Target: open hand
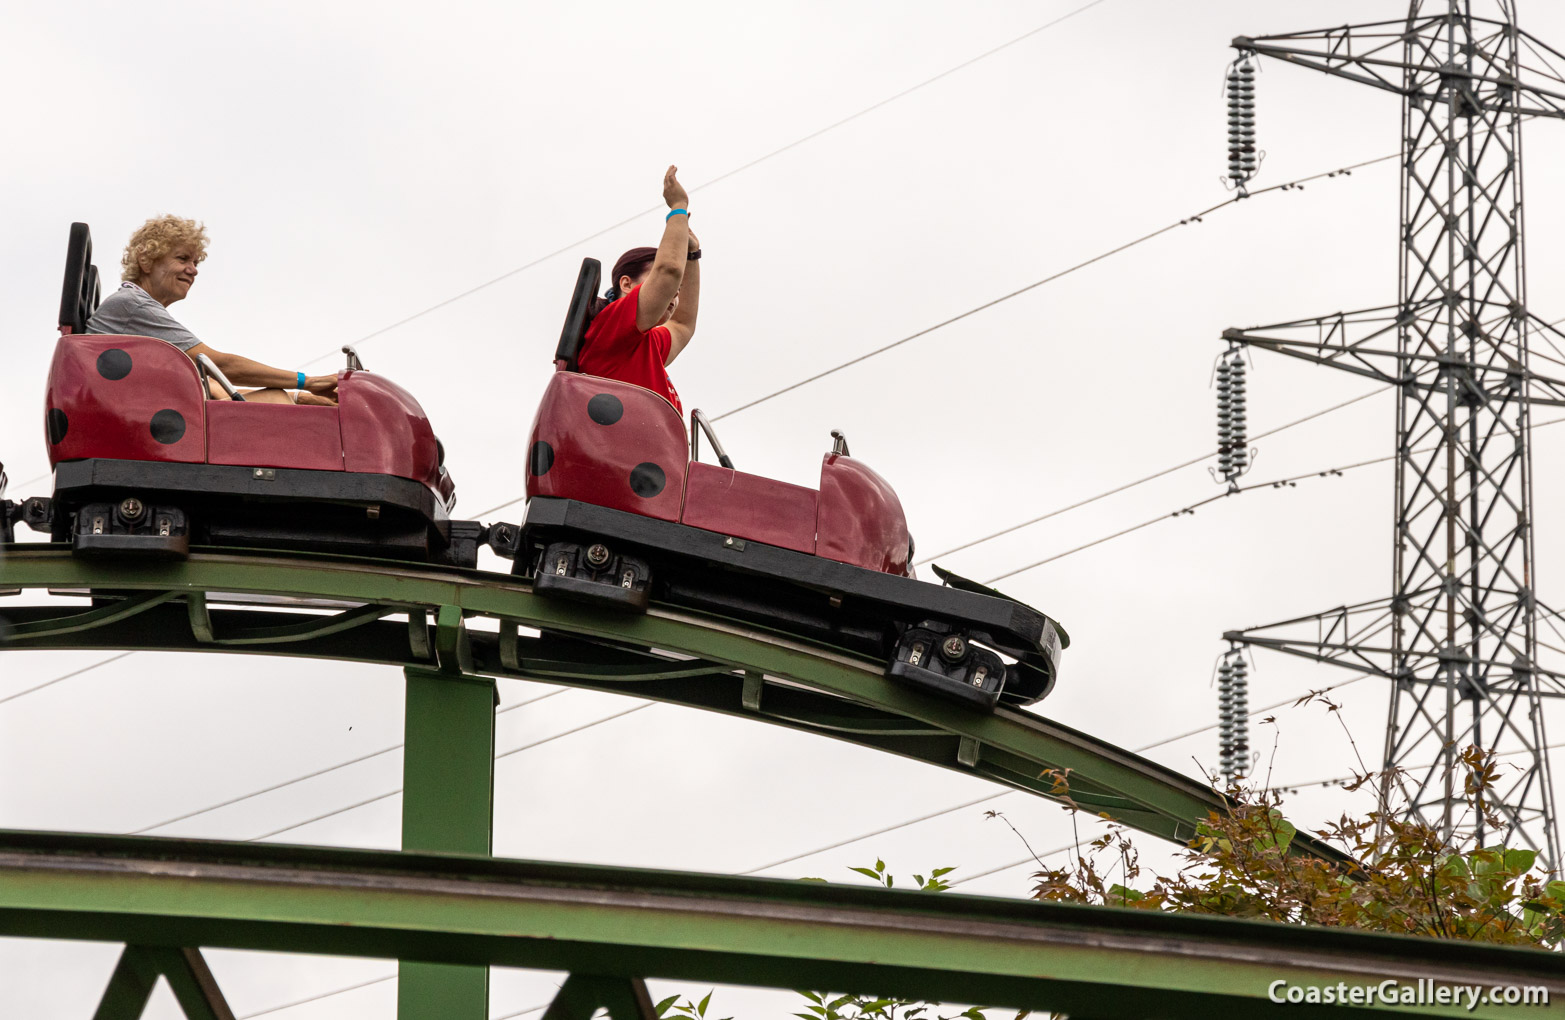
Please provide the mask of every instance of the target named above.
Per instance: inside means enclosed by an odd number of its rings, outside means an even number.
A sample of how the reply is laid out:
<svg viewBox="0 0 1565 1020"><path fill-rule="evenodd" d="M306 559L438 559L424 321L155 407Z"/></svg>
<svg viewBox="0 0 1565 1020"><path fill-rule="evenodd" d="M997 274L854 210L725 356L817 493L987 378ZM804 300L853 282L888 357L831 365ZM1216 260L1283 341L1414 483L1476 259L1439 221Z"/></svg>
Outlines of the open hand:
<svg viewBox="0 0 1565 1020"><path fill-rule="evenodd" d="M677 166L671 165L666 172L663 182L663 194L665 201L670 209L679 208L688 209L688 194L684 187L677 180Z"/></svg>

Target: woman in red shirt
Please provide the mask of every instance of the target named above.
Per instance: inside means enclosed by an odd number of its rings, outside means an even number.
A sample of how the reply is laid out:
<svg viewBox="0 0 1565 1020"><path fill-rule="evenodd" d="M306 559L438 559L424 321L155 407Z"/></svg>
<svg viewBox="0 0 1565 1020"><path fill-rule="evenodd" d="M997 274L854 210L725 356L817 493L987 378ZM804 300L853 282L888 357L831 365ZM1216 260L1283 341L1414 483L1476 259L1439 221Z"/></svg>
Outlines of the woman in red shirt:
<svg viewBox="0 0 1565 1020"><path fill-rule="evenodd" d="M635 248L623 254L613 267L609 289L596 305L577 360L582 372L636 384L662 395L683 415L681 402L666 369L688 344L695 330L699 296L699 241L689 228L688 195L676 177L677 167L669 166L664 178L663 195L670 209L662 238L657 248Z"/></svg>

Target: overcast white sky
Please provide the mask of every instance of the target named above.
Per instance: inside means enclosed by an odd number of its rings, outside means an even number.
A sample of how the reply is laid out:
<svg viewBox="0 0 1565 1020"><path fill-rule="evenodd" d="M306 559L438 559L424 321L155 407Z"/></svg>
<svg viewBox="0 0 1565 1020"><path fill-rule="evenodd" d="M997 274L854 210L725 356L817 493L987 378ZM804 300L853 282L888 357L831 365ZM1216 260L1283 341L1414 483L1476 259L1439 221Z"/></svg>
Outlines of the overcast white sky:
<svg viewBox="0 0 1565 1020"><path fill-rule="evenodd" d="M205 220L213 243L196 287L174 313L216 348L319 371L328 352L555 251L530 269L359 345L366 365L414 389L444 440L467 515L521 495L524 441L578 262L656 241L663 217L653 211L582 245L576 242L658 203L662 168L679 163L705 253L700 332L673 372L685 403L715 414L1009 292L1222 200L1225 139L1221 82L1230 38L1405 14L1401 0L1102 1L1077 16L706 188L697 187L1082 6L1085 0L989 0L983 3L595 4L482 3L23 4L12 0L0 49L4 115L0 451L16 497L48 493L40 413L68 223L89 221L110 281L126 235L147 216L170 212ZM1395 301L1397 172L1390 163L1238 205L721 423L722 440L742 469L813 486L832 427L899 490L922 554L933 553L1196 456L1216 442L1210 372L1222 329ZM1062 620L1075 640L1043 714L1132 749L1215 721L1211 676L1221 632L1389 594L1392 473L1384 464L1224 502L1013 577L1002 587ZM783 730L659 705L507 759L498 767L497 854L735 873L992 793L982 782ZM0 827L125 832L400 741L402 680L394 669L275 659L137 654L0 706ZM1263 186L1395 152L1400 120L1396 98L1284 66L1266 66L1257 88ZM956 879L1021 860L1019 840L977 806L764 872L854 879L845 868L882 856L898 874L957 864ZM951 569L982 579L1098 538L1218 491L1201 466L948 558ZM117 947L0 939L0 1014L49 1020L90 1016ZM158 831L244 840L393 788L401 778L395 754ZM1253 481L1352 463L1392 453L1395 408L1386 394L1262 442ZM1554 286L1563 266L1565 124L1527 127L1530 305L1547 319L1565 315ZM213 952L214 967L240 1016L392 972L385 963ZM1372 390L1366 381L1262 356L1251 379L1253 433ZM1317 709L1280 713L1274 777L1285 784L1344 775L1356 764L1342 731ZM1565 602L1560 427L1536 434L1538 583L1545 601ZM498 745L511 748L623 710L625 699L573 691L502 717ZM400 806L395 797L288 833L302 843L395 847ZM1250 701L1265 705L1349 677L1292 660L1260 659ZM102 654L0 652L0 698L98 660ZM392 1017L396 991L389 981L272 1015L287 1019ZM1367 680L1342 691L1345 719L1367 760L1377 757L1388 691ZM1070 841L1066 816L1014 794L996 802L1041 851ZM553 977L506 971L495 978L493 1017L547 1002ZM1210 731L1149 753L1192 775L1217 761ZM786 1016L794 1000L733 989L719 994L723 1015ZM1293 799L1294 819L1312 825L1355 805L1345 793L1318 790ZM1565 43L1565 7L1523 3L1523 25L1555 45ZM1029 870L1014 866L960 888L1025 896ZM550 688L502 681L508 704ZM147 1016L180 1015L165 988Z"/></svg>

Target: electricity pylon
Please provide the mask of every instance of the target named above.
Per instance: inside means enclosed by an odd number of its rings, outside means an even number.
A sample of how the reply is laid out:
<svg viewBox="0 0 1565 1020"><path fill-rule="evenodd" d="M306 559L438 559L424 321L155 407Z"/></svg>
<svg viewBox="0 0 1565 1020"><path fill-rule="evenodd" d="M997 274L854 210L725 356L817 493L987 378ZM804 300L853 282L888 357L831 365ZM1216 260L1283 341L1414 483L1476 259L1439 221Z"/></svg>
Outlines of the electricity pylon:
<svg viewBox="0 0 1565 1020"><path fill-rule="evenodd" d="M1545 868L1561 863L1542 707L1544 698L1565 696L1565 674L1539 665L1539 628L1555 615L1538 601L1533 564L1531 425L1534 404L1565 406L1565 382L1533 370L1535 360L1565 363L1529 347L1529 337L1565 337L1534 315L1526 303L1521 124L1530 117L1565 117L1565 58L1518 28L1511 0L1412 0L1407 19L1232 41L1241 56L1272 57L1402 96L1400 275L1398 304L1225 332L1225 339L1356 373L1397 387L1395 517L1392 591L1389 597L1225 635L1230 640L1311 658L1383 678L1391 685L1380 792L1382 808L1428 825L1448 838L1466 835L1493 842L1486 812L1502 821L1505 842L1535 848ZM1496 786L1471 811L1463 784L1473 765L1497 769ZM1469 745L1488 752L1483 761L1461 758Z"/></svg>

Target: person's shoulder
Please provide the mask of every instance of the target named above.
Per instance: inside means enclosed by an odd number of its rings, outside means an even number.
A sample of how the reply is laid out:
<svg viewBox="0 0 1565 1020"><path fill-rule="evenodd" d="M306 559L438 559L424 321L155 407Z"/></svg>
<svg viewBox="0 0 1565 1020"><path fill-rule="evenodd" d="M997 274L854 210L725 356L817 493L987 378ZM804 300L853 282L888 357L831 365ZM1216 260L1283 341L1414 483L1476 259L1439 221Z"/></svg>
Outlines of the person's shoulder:
<svg viewBox="0 0 1565 1020"><path fill-rule="evenodd" d="M100 308L106 305L141 306L149 303L158 304L145 290L133 283L126 281L107 296L100 303Z"/></svg>
<svg viewBox="0 0 1565 1020"><path fill-rule="evenodd" d="M100 301L89 320L88 326L90 330L98 332L113 332L105 326L108 322L118 323L137 311L137 295L151 297L134 284L124 283Z"/></svg>
<svg viewBox="0 0 1565 1020"><path fill-rule="evenodd" d="M611 309L618 315L629 315L633 320L638 306L641 284L637 284L628 292L622 295L612 303L606 311Z"/></svg>
<svg viewBox="0 0 1565 1020"><path fill-rule="evenodd" d="M607 304L589 323L589 333L600 333L606 330L622 331L627 321L633 326L637 312L637 294L640 284L632 290Z"/></svg>

